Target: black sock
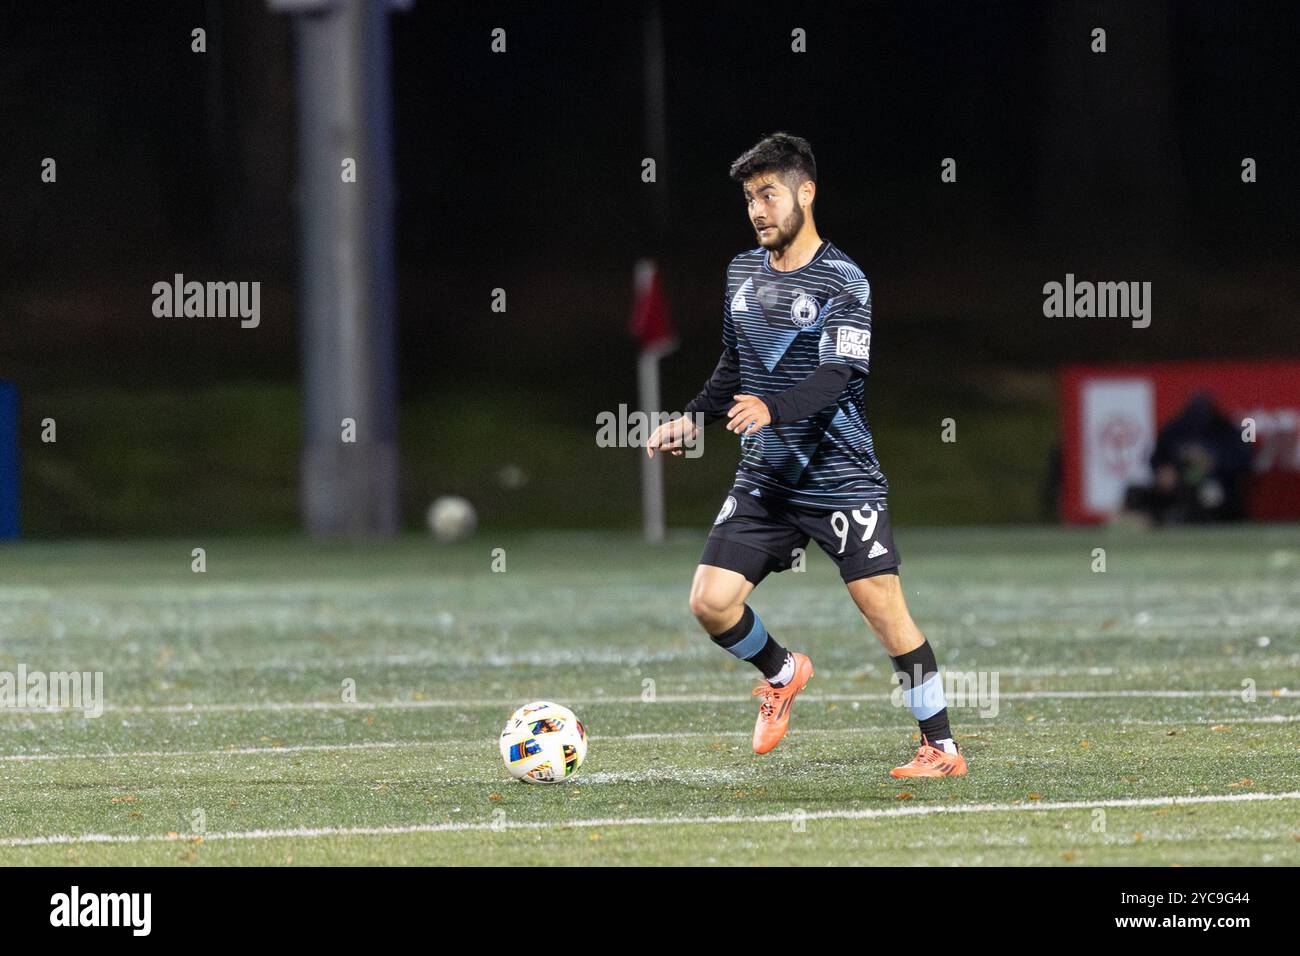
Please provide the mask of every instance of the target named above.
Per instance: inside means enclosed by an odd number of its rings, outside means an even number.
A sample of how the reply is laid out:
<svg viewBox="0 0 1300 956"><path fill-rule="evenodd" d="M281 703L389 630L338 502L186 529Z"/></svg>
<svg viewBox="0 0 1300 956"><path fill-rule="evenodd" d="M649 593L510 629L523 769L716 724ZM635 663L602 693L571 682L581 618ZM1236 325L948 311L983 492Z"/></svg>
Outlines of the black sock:
<svg viewBox="0 0 1300 956"><path fill-rule="evenodd" d="M901 675L904 692L917 688L939 674L937 661L932 647L927 640L918 647L901 655L891 658L896 672ZM928 713L929 708L910 704L923 736L932 744L937 740L952 739L947 707L944 701L944 707L933 713ZM938 699L942 700L941 688Z"/></svg>
<svg viewBox="0 0 1300 956"><path fill-rule="evenodd" d="M938 740L952 739L953 737L949 722L947 708L944 708L932 717L918 722L922 734L929 743L933 745ZM953 740L954 747L957 745Z"/></svg>
<svg viewBox="0 0 1300 956"><path fill-rule="evenodd" d="M762 622L749 606L745 604L740 621L724 632L710 637L714 642L734 655L755 665L769 680L777 676L785 665L788 651L768 634Z"/></svg>

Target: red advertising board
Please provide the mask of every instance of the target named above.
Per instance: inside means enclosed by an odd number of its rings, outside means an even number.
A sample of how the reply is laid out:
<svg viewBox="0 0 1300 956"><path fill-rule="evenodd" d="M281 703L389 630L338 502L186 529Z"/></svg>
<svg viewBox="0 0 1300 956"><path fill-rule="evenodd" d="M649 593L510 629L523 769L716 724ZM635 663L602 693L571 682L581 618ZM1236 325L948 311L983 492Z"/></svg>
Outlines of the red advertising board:
<svg viewBox="0 0 1300 956"><path fill-rule="evenodd" d="M1161 363L1103 366L1067 366L1061 371L1062 498L1062 518L1075 523L1100 522L1121 508L1124 489L1130 484L1146 484L1150 481L1149 458L1160 428L1180 413L1195 393L1209 392L1222 412L1248 436L1253 422L1252 471L1247 490L1247 511L1253 519L1300 520L1300 361L1227 361Z"/></svg>

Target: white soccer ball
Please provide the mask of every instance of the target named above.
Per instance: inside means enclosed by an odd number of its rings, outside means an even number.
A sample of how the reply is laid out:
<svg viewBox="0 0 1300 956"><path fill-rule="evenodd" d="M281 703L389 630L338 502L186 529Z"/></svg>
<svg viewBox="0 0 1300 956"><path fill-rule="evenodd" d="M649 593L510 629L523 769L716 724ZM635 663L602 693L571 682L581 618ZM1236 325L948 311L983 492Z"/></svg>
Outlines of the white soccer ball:
<svg viewBox="0 0 1300 956"><path fill-rule="evenodd" d="M535 701L519 708L509 718L501 735L499 745L502 758L508 771L517 779L530 783L560 783L572 778L583 764L587 750L587 734L581 722L570 709L549 701Z"/></svg>
<svg viewBox="0 0 1300 956"><path fill-rule="evenodd" d="M426 514L426 519L429 529L440 541L451 542L465 539L473 534L477 525L477 516L472 504L465 498L458 496L443 496L436 499L429 507Z"/></svg>

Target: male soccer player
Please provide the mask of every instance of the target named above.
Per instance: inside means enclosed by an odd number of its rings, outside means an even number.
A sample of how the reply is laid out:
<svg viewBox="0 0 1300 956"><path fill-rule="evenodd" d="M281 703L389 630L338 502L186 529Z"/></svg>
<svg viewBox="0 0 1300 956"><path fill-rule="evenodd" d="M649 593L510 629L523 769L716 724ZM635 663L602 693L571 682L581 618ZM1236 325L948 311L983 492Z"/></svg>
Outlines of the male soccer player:
<svg viewBox="0 0 1300 956"><path fill-rule="evenodd" d="M812 214L818 173L809 142L780 131L765 138L731 164L730 174L741 186L759 246L734 257L728 267L723 315L723 351L714 373L681 417L658 427L647 442L647 454L665 450L679 456L696 435L695 412L707 422L727 418L727 429L741 436L741 458L735 479L710 532L690 593L691 611L716 644L760 669L763 679L753 693L762 698L752 740L756 754L771 751L787 732L794 700L814 674L810 657L781 645L745 600L767 574L788 569L811 538L835 561L851 596L902 676L905 699L920 726L923 741L914 759L890 772L896 777L963 775L968 767L953 739L934 651L910 616L900 584L898 556L886 504L888 486L875 455L865 413L864 390L871 345L871 295L868 281L854 261L818 234Z"/></svg>

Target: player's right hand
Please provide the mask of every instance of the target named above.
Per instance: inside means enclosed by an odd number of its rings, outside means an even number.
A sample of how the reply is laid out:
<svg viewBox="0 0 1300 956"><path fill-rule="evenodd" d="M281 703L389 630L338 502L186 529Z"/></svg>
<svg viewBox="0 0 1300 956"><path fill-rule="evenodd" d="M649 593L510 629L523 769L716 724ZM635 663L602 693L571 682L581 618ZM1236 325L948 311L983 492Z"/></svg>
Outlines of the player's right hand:
<svg viewBox="0 0 1300 956"><path fill-rule="evenodd" d="M646 446L647 455L653 459L656 450L669 451L676 456L682 456L685 444L694 441L698 431L692 416L686 415L664 423L658 426L647 441Z"/></svg>

